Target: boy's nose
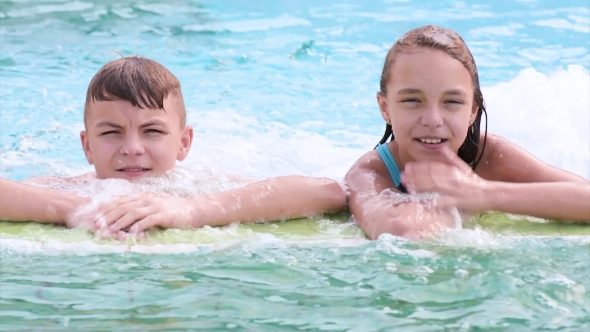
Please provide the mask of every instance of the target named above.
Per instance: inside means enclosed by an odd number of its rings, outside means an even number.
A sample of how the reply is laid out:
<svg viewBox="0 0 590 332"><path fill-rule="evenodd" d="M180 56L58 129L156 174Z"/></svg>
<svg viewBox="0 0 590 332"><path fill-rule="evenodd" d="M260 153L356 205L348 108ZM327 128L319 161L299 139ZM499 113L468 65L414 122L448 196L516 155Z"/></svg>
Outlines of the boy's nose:
<svg viewBox="0 0 590 332"><path fill-rule="evenodd" d="M131 137L126 140L125 140L123 145L121 147L120 153L124 155L142 155L145 151L145 149L141 141L137 138L136 138Z"/></svg>

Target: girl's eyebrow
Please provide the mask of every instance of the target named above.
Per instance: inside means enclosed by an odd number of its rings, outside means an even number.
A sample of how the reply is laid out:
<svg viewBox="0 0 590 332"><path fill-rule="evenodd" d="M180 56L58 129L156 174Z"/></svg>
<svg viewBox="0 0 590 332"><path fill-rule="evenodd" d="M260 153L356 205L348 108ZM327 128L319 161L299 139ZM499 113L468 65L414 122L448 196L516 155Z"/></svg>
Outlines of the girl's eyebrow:
<svg viewBox="0 0 590 332"><path fill-rule="evenodd" d="M408 94L418 94L423 92L419 89L413 88L405 88L400 90L396 93L399 95ZM466 94L463 90L459 89L450 89L452 90L448 90L443 93L445 95L453 95L466 96Z"/></svg>
<svg viewBox="0 0 590 332"><path fill-rule="evenodd" d="M444 92L444 95L453 95L466 96L466 94L463 90L457 89L452 89Z"/></svg>
<svg viewBox="0 0 590 332"><path fill-rule="evenodd" d="M421 90L414 88L405 88L400 90L396 93L399 95L406 94L417 94L422 92Z"/></svg>

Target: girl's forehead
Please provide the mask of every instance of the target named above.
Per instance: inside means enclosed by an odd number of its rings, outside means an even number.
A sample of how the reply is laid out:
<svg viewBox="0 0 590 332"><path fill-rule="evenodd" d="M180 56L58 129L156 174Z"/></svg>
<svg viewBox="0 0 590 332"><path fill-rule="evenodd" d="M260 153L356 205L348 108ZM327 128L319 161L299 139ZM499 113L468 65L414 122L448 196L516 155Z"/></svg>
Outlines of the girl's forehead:
<svg viewBox="0 0 590 332"><path fill-rule="evenodd" d="M408 67L415 67L433 69L438 68L443 69L447 67L458 69L462 68L467 70L462 63L443 50L423 47L412 47L410 48L404 48L395 54L392 60L391 58L392 64L391 70L402 69L402 70ZM442 65L445 67L438 67Z"/></svg>
<svg viewBox="0 0 590 332"><path fill-rule="evenodd" d="M455 59L443 51L423 48L422 50L418 49L396 54L390 69L390 76L389 83L393 85L413 85L452 85L472 89L473 81L470 73L461 62Z"/></svg>

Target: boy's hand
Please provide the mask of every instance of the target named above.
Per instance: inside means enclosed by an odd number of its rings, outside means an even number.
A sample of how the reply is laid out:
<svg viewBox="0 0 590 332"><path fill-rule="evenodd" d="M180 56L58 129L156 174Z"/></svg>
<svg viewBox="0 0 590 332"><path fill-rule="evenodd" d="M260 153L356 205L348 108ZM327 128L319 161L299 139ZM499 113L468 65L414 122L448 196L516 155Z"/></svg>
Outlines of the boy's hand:
<svg viewBox="0 0 590 332"><path fill-rule="evenodd" d="M184 228L193 225L195 220L194 208L190 201L185 198L180 197L160 195L147 193L143 193L137 195L116 199L102 206L94 219L94 226L99 232L104 231L113 234L118 234L126 229L130 234L142 236L144 231L152 227L158 226L166 228Z"/></svg>
<svg viewBox="0 0 590 332"><path fill-rule="evenodd" d="M100 230L96 225L95 219L102 205L98 205L92 204L91 199L87 197L81 197L73 194L67 201L69 203L65 210L62 218L67 228L83 228L92 233L98 233L102 237L115 238L119 240L124 240L127 238L127 234L123 231L113 232L106 230Z"/></svg>

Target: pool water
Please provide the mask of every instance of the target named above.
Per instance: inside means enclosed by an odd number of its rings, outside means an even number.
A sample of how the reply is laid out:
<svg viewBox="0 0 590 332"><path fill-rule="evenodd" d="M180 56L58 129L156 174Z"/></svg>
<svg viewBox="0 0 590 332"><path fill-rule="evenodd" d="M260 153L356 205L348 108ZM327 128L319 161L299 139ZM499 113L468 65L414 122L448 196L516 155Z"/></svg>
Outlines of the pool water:
<svg viewBox="0 0 590 332"><path fill-rule="evenodd" d="M190 156L179 166L191 170L209 169L261 179L279 175L300 174L341 179L355 160L379 141L384 126L375 101L381 67L388 48L404 31L428 23L455 29L468 42L477 63L489 116L488 131L507 137L546 162L590 179L590 6L586 0L538 1L344 1L127 1L3 0L0 7L0 176L15 180L42 175L70 176L93 170L86 162L79 143L85 92L90 79L103 64L122 55L142 55L161 62L180 79L195 138ZM96 330L377 331L533 331L544 330L581 331L590 327L590 237L525 237L503 236L475 229L463 231L431 242L417 243L390 236L371 242L358 236L345 240L338 231L323 241L290 241L270 234L253 232L250 236L213 245L182 247L161 245L142 253L83 243L76 247L57 242L41 248L34 241L11 245L0 238L0 330ZM221 190L223 184L207 183L208 190ZM226 235L236 230L231 227L218 230Z"/></svg>

